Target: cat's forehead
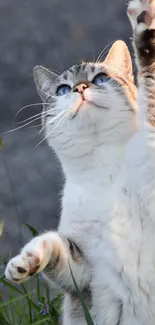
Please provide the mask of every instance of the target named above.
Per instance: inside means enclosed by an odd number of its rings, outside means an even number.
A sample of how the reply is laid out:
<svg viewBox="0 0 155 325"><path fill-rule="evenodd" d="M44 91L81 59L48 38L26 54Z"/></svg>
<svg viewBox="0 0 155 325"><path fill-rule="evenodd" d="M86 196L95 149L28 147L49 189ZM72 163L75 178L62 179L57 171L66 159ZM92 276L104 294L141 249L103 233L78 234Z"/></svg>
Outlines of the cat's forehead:
<svg viewBox="0 0 155 325"><path fill-rule="evenodd" d="M72 66L61 75L60 78L63 81L71 80L74 82L76 82L82 80L88 80L94 77L94 75L102 71L104 71L104 68L102 64L88 63L82 62L84 63L77 64Z"/></svg>

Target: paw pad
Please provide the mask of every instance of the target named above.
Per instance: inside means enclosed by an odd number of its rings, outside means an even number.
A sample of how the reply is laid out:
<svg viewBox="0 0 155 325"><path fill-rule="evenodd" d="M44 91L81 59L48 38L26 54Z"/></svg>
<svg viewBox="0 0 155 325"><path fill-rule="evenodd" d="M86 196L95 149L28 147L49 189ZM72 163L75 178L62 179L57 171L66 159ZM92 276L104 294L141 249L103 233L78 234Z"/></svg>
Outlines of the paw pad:
<svg viewBox="0 0 155 325"><path fill-rule="evenodd" d="M31 267L29 274L29 276L33 276L37 271L39 268L39 266L34 266L36 267Z"/></svg>
<svg viewBox="0 0 155 325"><path fill-rule="evenodd" d="M49 233L33 238L32 241L27 244L22 250L20 254L10 260L7 265L5 272L5 275L7 279L20 283L25 281L30 277L39 272L43 271L49 262L49 261L51 257L52 248L53 250L52 242L54 236L53 233L49 235ZM49 244L50 241L50 246ZM52 236L52 240L51 239Z"/></svg>
<svg viewBox="0 0 155 325"><path fill-rule="evenodd" d="M21 267L17 267L17 271L22 274L26 273L26 270L25 269Z"/></svg>
<svg viewBox="0 0 155 325"><path fill-rule="evenodd" d="M150 14L148 13L150 12L144 11L137 17L137 22L138 24L143 23L144 23L148 26L150 26L152 22L152 18Z"/></svg>

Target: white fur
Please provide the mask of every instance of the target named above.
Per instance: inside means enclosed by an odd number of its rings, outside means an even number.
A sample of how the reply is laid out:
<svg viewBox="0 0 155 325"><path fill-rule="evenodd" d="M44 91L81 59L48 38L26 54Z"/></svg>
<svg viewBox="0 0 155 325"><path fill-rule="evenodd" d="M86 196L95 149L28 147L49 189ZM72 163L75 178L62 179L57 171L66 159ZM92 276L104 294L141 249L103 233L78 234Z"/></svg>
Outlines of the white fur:
<svg viewBox="0 0 155 325"><path fill-rule="evenodd" d="M58 232L65 237L73 238L83 251L87 262L80 266L72 265L78 285L82 288L89 283L92 291L93 303L92 314L96 323L100 325L122 325L153 325L155 321L155 218L154 213L155 191L155 169L154 131L144 126L145 113L140 115L140 130L136 131L136 116L131 110L130 105L125 103L124 97L116 91L111 94L112 89L108 83L105 87L105 93L98 94L95 89L91 90L89 88L85 90L85 99L90 101L80 106L80 94L72 94L66 97L66 104L59 101L59 105L73 106L76 99L72 113L78 110L77 116L72 120L67 120L61 128L57 128L51 133L51 122L47 120L46 131L49 144L54 148L61 161L66 177L66 185L64 191L62 214ZM66 325L84 325L85 321L82 315L77 319L70 315L68 298L66 297L64 323ZM17 271L17 263L19 267L19 256L9 262L6 271L6 276L12 280L12 276L17 277L21 276ZM63 263L61 278L57 281L60 286L64 282L71 285L72 281L67 264ZM23 253L30 251L34 252L34 239L21 253L21 266L23 266ZM142 85L139 85L139 107L142 108L145 102ZM50 255L52 245L57 239L63 246L60 236L50 233ZM40 248L44 240L49 244L49 233L38 237ZM67 261L70 256L66 247L63 257L63 261ZM137 5L141 5L139 0L132 1L135 10ZM40 267L37 271L41 271L44 267ZM136 23L132 21L134 28ZM13 272L11 276L9 270Z"/></svg>

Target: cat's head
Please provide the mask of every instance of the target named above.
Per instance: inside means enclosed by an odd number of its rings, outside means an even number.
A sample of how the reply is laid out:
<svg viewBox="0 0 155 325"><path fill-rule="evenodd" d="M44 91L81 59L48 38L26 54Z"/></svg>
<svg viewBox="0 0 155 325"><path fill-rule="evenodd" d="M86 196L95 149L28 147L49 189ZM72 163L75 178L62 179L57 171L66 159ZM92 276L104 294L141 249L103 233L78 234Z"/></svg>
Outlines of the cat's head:
<svg viewBox="0 0 155 325"><path fill-rule="evenodd" d="M95 146L102 142L108 144L122 142L126 142L133 135L135 127L134 123L137 105L136 98L136 89L132 72L132 64L130 55L125 43L121 41L115 42L106 58L103 62L85 62L73 66L60 75L58 75L47 69L41 66L34 67L34 78L38 92L44 103L43 107L42 120L45 132L48 142L55 150L59 157L70 157L84 154L89 150L95 150Z"/></svg>

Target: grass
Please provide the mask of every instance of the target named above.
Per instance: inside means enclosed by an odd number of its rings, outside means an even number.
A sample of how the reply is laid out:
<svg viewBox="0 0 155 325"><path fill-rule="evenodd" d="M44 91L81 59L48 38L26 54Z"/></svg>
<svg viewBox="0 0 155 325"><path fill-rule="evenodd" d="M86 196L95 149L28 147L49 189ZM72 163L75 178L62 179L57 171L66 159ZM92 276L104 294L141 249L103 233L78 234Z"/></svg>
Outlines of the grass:
<svg viewBox="0 0 155 325"><path fill-rule="evenodd" d="M41 275L36 275L30 280L25 283L26 284L15 285L6 280L4 274L0 278L0 325L38 325L42 324L47 325L57 325L61 324L62 317L61 316L61 311L62 301L63 297L62 294L57 294L53 293L54 298L51 298L52 289L48 285L43 279ZM69 264L71 275L75 289L76 293L80 300L84 311L84 315L87 325L94 325L86 303L77 285L71 269ZM37 230L27 224L25 226L30 230L33 236L37 236L38 234ZM0 222L0 237L3 232L3 222ZM6 266L2 266L3 269Z"/></svg>
<svg viewBox="0 0 155 325"><path fill-rule="evenodd" d="M62 295L58 295L53 299L51 299L50 294L49 288L40 276L35 276L34 278L37 285L35 285L34 281L30 281L25 284L20 285L16 286L11 284L1 276L0 281L0 325L26 325L30 324L37 325L41 324L50 325L56 325L60 324L61 318L61 311Z"/></svg>
<svg viewBox="0 0 155 325"><path fill-rule="evenodd" d="M61 323L61 316L62 294L55 295L44 280L41 275L36 275L30 280L25 283L26 284L15 285L6 280L4 275L0 277L0 325L30 325L28 324L37 325L43 324L48 325L57 325ZM34 237L39 233L32 226L26 225L29 229ZM0 222L0 235L2 235L3 228L3 224L4 223ZM6 266L1 266L2 269Z"/></svg>
<svg viewBox="0 0 155 325"><path fill-rule="evenodd" d="M15 285L7 281L4 276L0 276L0 325L30 325L28 324L37 325L43 324L46 325L57 325L61 324L62 317L61 316L61 310L63 295L58 293L54 298L51 298L51 290L40 275L36 275L33 279L29 281L24 284L19 285ZM82 295L77 285L75 280L71 268L70 270L71 274L77 295L81 302L84 311L84 315L86 320L86 324L90 325L94 325L89 312L88 308Z"/></svg>
<svg viewBox="0 0 155 325"><path fill-rule="evenodd" d="M30 325L28 324L37 325L43 324L46 325L57 325L61 324L61 309L63 297L61 293L56 295L48 285L43 279L41 275L36 275L30 280L25 283L26 284L15 285L6 280L4 275L0 277L0 325ZM87 325L94 325L86 303L77 285L71 269L69 264L71 275L75 289L76 293L80 300L84 311L84 315ZM26 225L35 237L38 233L32 226ZM0 233L2 234L3 225L0 221ZM54 298L51 298L51 293L53 293Z"/></svg>

